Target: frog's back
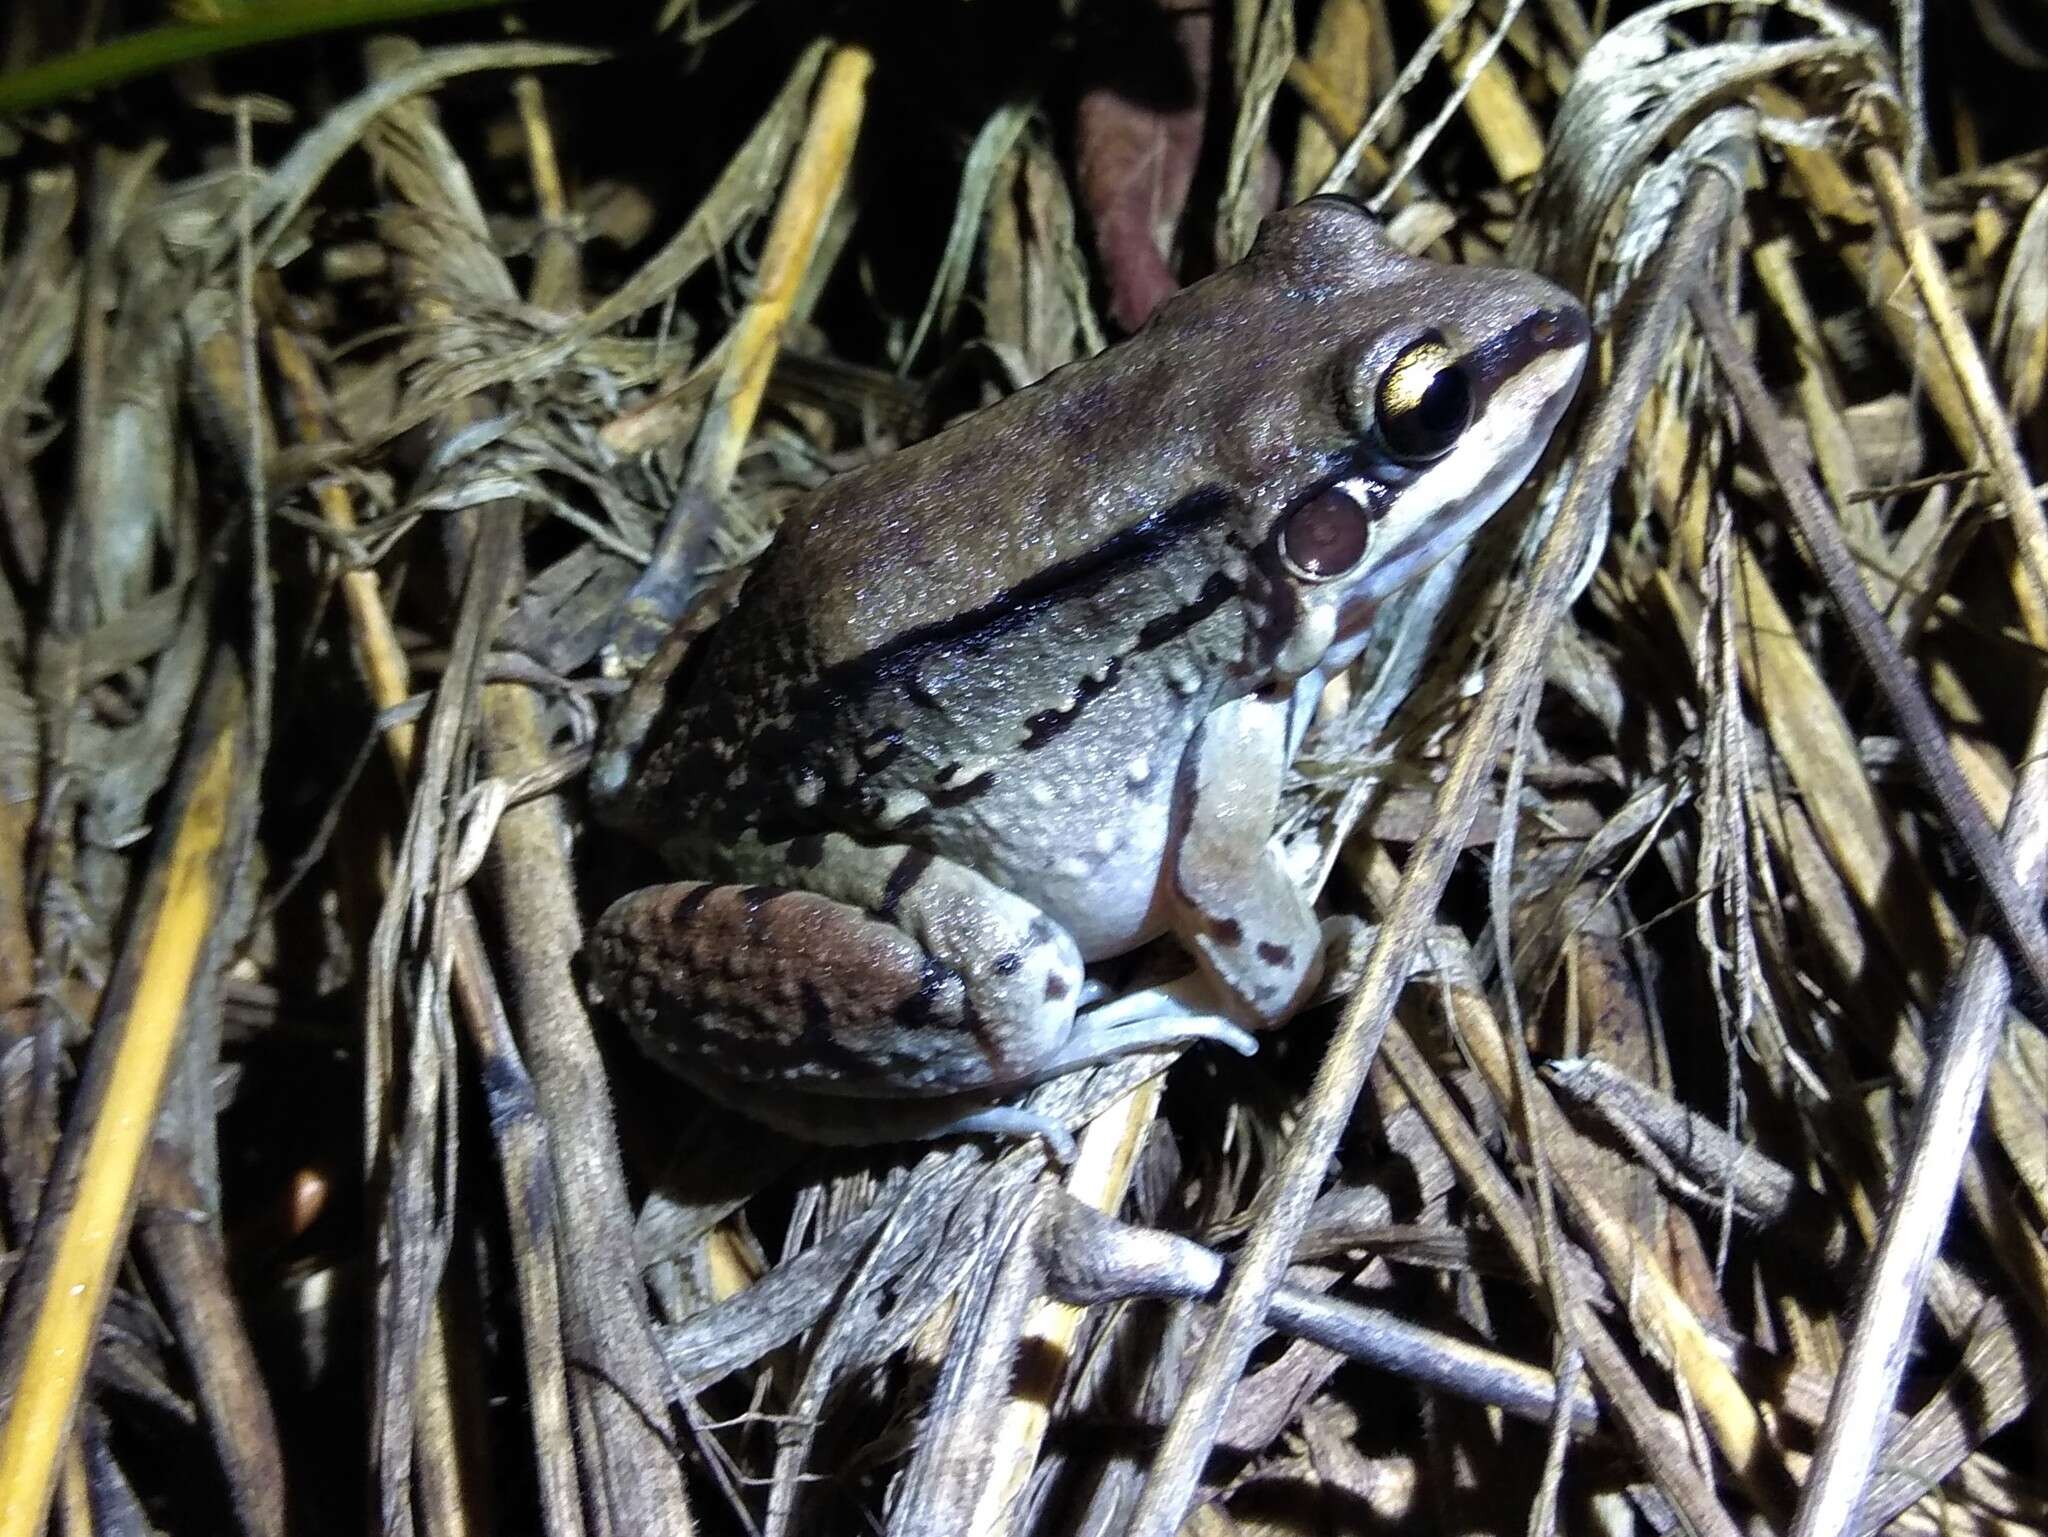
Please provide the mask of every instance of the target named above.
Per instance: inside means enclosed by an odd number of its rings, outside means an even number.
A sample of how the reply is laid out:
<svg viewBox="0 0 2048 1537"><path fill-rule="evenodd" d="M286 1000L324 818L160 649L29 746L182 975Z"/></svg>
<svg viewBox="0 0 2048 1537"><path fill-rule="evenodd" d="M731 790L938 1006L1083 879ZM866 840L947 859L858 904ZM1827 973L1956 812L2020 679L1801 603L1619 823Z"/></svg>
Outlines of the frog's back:
<svg viewBox="0 0 2048 1537"><path fill-rule="evenodd" d="M786 614L801 611L820 667L847 663L939 626L965 627L1051 581L1159 509L1216 482L1212 435L1192 416L1199 408L1171 350L1154 347L1136 359L1119 352L1080 361L917 444L833 480L793 509L748 596Z"/></svg>
<svg viewBox="0 0 2048 1537"><path fill-rule="evenodd" d="M1104 353L1077 361L922 442L835 479L792 510L754 593L782 612L804 612L820 666L846 662L927 627L961 623L1058 574L1183 501L1225 490L1244 498L1295 479L1309 446L1347 438L1332 390L1302 387L1301 369L1328 353L1346 307L1391 264L1417 266L1384 246L1367 219L1322 212L1316 238L1263 239L1246 260L1173 295L1140 331Z"/></svg>

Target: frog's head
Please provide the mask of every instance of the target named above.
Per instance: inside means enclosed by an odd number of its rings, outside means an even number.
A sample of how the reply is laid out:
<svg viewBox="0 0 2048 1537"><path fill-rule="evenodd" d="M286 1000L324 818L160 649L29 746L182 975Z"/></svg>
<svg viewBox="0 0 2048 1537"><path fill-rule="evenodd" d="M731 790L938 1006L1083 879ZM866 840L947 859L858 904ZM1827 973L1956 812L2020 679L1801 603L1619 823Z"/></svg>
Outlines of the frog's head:
<svg viewBox="0 0 2048 1537"><path fill-rule="evenodd" d="M1574 394L1588 352L1589 326L1581 305L1555 284L1519 270L1453 266L1412 257L1392 246L1366 211L1345 200L1323 196L1270 218L1248 265L1288 291L1289 356L1294 360L1295 451L1282 473L1262 475L1255 561L1267 609L1261 667L1284 679L1345 665L1357 655L1368 621L1383 601L1474 534L1531 472Z"/></svg>

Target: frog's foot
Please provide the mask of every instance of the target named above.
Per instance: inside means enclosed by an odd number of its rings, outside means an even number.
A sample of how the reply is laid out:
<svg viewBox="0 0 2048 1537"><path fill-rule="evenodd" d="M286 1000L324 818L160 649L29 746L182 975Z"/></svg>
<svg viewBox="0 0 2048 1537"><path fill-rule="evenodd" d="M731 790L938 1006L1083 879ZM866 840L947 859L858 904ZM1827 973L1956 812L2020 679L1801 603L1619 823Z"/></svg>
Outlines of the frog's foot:
<svg viewBox="0 0 2048 1537"><path fill-rule="evenodd" d="M1079 1012L1068 1038L1041 1075L1046 1078L1138 1052L1180 1047L1208 1040L1246 1056L1257 1053L1257 1040L1241 1026L1214 1011L1214 992L1202 978L1193 974L1166 985L1138 990Z"/></svg>
<svg viewBox="0 0 2048 1537"><path fill-rule="evenodd" d="M907 1099L859 1098L750 1084L699 1069L685 1068L679 1073L714 1101L750 1119L804 1141L825 1146L861 1147L900 1141L928 1141L956 1137L984 1137L998 1141L1038 1139L1050 1160L1063 1168L1072 1162L1076 1152L1074 1136L1063 1124L1023 1106L990 1103L984 1096Z"/></svg>
<svg viewBox="0 0 2048 1537"><path fill-rule="evenodd" d="M1303 1007L1318 1006L1349 995L1362 979L1365 967L1379 932L1378 927L1353 914L1334 914L1321 921L1321 968L1315 988Z"/></svg>
<svg viewBox="0 0 2048 1537"><path fill-rule="evenodd" d="M998 1105L962 1113L944 1125L919 1135L931 1138L958 1136L986 1136L1002 1140L1035 1137L1044 1144L1047 1157L1062 1169L1071 1166L1077 1155L1077 1146L1071 1133L1056 1121L1021 1106Z"/></svg>

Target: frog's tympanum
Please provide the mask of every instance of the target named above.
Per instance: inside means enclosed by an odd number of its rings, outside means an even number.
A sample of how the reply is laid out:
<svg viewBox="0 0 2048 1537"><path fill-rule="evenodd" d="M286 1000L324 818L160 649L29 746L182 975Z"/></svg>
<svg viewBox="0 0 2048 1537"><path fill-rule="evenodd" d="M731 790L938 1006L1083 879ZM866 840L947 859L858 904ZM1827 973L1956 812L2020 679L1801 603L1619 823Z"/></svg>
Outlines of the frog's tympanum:
<svg viewBox="0 0 2048 1537"><path fill-rule="evenodd" d="M1032 1125L994 1102L1074 1067L1199 1036L1237 1043L1299 1006L1321 972L1321 927L1268 848L1284 776L1326 680L1355 659L1374 611L1489 518L1535 464L1577 385L1589 340L1584 312L1564 291L1521 271L1448 266L1402 254L1356 204L1320 197L1270 217L1246 260L1171 297L1137 335L890 457L835 479L794 507L727 618L644 678L592 771L601 816L657 845L684 880L624 896L597 923L589 950L596 987L657 1059L726 1102L784 1126L840 1141ZM1084 1010L1084 966L1168 933L1206 975L1215 1014L1124 1004Z"/></svg>

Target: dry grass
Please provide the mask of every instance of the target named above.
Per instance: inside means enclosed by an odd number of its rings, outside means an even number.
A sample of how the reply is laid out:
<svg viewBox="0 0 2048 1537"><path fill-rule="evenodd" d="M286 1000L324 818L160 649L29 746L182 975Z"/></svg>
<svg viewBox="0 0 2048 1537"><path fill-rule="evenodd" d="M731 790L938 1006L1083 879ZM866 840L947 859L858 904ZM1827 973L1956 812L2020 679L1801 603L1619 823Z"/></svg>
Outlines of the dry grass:
<svg viewBox="0 0 2048 1537"><path fill-rule="evenodd" d="M345 34L220 61L15 120L0 211L0 1531L168 1530L1166 1532L1186 1530L2048 1533L2037 1413L2048 1305L2048 934L2048 527L2032 477L2048 452L2048 168L2025 50L1978 33L1974 8L1399 0L1247 4L1209 15L1131 5L1122 36L1042 7L753 8L439 18L412 40ZM655 866L589 825L580 775L600 716L686 597L703 623L806 489L1112 339L1179 280L1241 253L1267 208L1327 186L1364 197L1413 250L1540 267L1588 298L1600 336L1581 410L1518 510L1391 612L1296 764L1284 847L1322 903L1378 925L1333 992L1247 1063L1141 1057L1047 1085L1033 1100L1080 1137L1064 1171L1031 1142L822 1151L757 1128L646 1070L580 987L583 925ZM17 61L77 39L58 5L21 7L1 33ZM1079 88L1212 60L1206 94Z"/></svg>

